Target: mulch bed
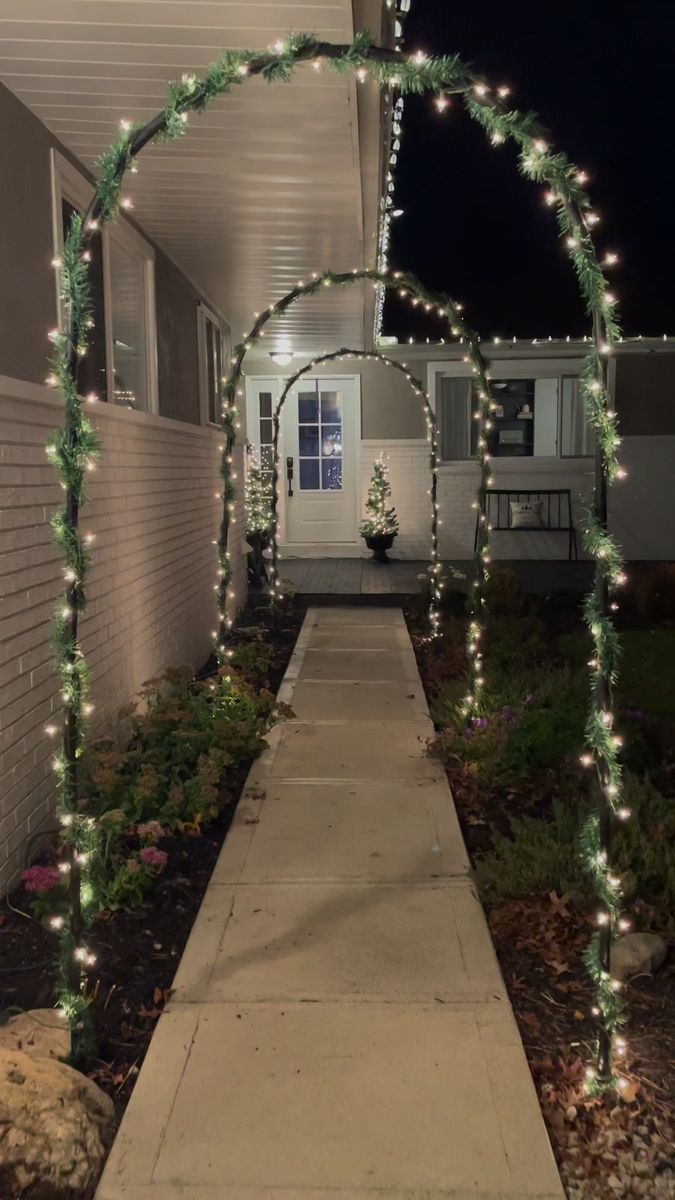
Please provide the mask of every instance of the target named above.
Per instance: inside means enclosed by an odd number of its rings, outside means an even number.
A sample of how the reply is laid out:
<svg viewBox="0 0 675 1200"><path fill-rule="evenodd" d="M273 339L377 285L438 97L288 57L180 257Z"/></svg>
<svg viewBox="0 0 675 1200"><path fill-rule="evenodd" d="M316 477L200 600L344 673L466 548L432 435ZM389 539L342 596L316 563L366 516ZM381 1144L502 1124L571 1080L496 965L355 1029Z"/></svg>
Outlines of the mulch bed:
<svg viewBox="0 0 675 1200"><path fill-rule="evenodd" d="M167 837L161 840L161 849L168 852L168 865L143 903L137 910L101 915L91 933L98 961L86 984L97 1035L97 1051L87 1073L112 1097L119 1121L129 1099L156 1023L171 992L172 981L232 818L249 768L244 765L224 779L220 794L221 810L200 836ZM26 911L26 895L21 889L0 902L0 1010L45 1008L54 1004L57 976L55 937ZM277 647L275 667L262 683L276 694L305 615L301 606L295 605L280 618L278 630L271 631L265 627L265 611L251 604L240 620L241 627L264 626L266 639ZM26 1193L27 1200L38 1200L38 1193Z"/></svg>
<svg viewBox="0 0 675 1200"><path fill-rule="evenodd" d="M622 1070L629 1082L620 1099L588 1100L583 1089L585 1067L593 1061L592 992L581 956L591 936L593 910L575 906L570 897L551 894L492 907L486 914L556 1158L570 1200L612 1200L617 1197L644 1197L648 1200L671 1200L675 1195L675 1159L673 1149L675 1078L675 965L672 957L655 977L642 976L630 981L625 990L630 1022L626 1030L628 1057ZM508 814L546 815L556 788L534 780L519 793L488 794L478 789L472 774L459 759L445 763L465 842L472 861L491 848L491 826L508 831ZM413 635L424 686L426 657ZM410 633L417 632L413 615ZM651 913L644 912L646 929Z"/></svg>

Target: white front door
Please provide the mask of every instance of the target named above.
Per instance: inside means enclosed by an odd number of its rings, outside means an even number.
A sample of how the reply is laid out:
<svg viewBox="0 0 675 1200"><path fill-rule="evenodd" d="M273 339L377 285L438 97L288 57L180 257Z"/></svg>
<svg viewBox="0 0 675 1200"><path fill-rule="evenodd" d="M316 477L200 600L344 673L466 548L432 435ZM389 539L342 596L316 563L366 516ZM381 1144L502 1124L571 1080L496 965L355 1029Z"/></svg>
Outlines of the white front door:
<svg viewBox="0 0 675 1200"><path fill-rule="evenodd" d="M280 477L286 492L286 545L353 543L358 541L357 518L357 454L360 419L358 381L353 377L316 378L304 377L292 390L286 401L284 415L283 459L280 463ZM290 496L287 472L288 458L292 458L293 475Z"/></svg>

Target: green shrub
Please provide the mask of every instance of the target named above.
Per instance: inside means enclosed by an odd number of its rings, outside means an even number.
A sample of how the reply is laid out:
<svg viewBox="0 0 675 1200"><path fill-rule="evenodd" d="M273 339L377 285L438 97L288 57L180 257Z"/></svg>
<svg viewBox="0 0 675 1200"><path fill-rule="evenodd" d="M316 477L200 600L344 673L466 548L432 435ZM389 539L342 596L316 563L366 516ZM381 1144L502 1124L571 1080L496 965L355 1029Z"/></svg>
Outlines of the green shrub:
<svg viewBox="0 0 675 1200"><path fill-rule="evenodd" d="M513 568L502 566L493 565L490 570L486 591L487 610L493 616L503 616L516 617L522 615L526 609L527 603L518 575Z"/></svg>
<svg viewBox="0 0 675 1200"><path fill-rule="evenodd" d="M590 899L593 894L591 881L584 869L579 850L580 832L587 810L584 804L565 804L556 799L548 819L527 816L511 818L509 836L492 829L492 849L477 863L476 874L479 886L486 900L493 904L545 894L552 890ZM624 786L625 803L633 810L633 817L615 832L612 861L621 877L626 901L641 899L672 915L675 904L675 805L654 788L648 777L641 779L628 773Z"/></svg>

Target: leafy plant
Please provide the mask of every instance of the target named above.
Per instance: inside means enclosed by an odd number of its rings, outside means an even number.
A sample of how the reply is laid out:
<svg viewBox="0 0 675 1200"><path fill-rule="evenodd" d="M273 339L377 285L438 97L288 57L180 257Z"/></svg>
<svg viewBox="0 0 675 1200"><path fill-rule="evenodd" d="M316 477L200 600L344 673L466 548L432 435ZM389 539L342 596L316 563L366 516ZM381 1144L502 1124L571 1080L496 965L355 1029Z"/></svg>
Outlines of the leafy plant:
<svg viewBox="0 0 675 1200"><path fill-rule="evenodd" d="M555 799L548 819L529 816L511 817L509 835L492 828L492 849L477 864L476 873L479 886L488 901L494 904L546 894L552 890L590 899L593 893L593 880L584 872L579 852L579 838L587 812L586 804L567 804ZM624 788L625 801L633 809L634 819L621 827L615 837L613 855L627 901L640 899L656 906L671 917L675 903L675 806L654 787L649 778L626 774Z"/></svg>

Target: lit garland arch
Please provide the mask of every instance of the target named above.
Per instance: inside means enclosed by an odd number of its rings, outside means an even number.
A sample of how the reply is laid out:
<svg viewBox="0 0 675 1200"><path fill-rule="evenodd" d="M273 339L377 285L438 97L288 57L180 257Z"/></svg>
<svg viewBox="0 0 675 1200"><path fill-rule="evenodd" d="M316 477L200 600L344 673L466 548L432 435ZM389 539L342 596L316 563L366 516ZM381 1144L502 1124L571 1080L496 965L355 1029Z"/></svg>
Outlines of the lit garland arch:
<svg viewBox="0 0 675 1200"><path fill-rule="evenodd" d="M619 640L612 621L613 592L623 578L620 549L608 533L608 486L622 474L615 454L619 443L616 415L610 399L607 358L619 334L614 297L608 288L591 236L598 219L585 189L586 177L562 152L553 152L536 117L508 107L508 88L493 89L457 56L430 58L420 52L409 57L375 46L372 35L362 31L349 46L321 42L307 34L295 34L265 51L225 50L200 79L188 74L170 87L166 107L143 126L123 121L120 136L99 160L99 180L87 214L72 218L59 267L61 293L67 310L67 329L54 332L54 370L48 381L60 387L64 400L65 427L57 432L47 452L61 476L65 502L53 520L55 538L64 555L66 590L56 609L54 633L63 698L62 747L53 760L59 781L58 803L68 850L63 870L69 877L70 911L62 925L64 978L61 1001L76 1030L85 1020L86 1004L82 991L81 969L93 959L82 935L86 924L86 869L97 833L83 809L77 772L86 734L87 669L78 636L79 618L84 606L89 547L79 528L85 471L94 465L99 446L78 394L78 362L87 349L92 321L88 274L89 244L102 224L114 219L120 207L132 208L130 199L120 197L123 179L144 147L157 139L173 140L185 132L189 112L198 111L248 77L260 75L270 82L289 80L297 63L311 61L318 70L324 62L339 73L351 72L403 93L435 92L438 109L446 108L450 94L461 94L468 114L482 126L494 146L511 139L518 146L520 171L532 181L548 185L547 201L554 211L592 323L592 345L581 379L588 417L596 435L596 477L593 507L587 523L585 543L596 562L595 585L586 602L586 619L596 648L591 662L592 700L587 726L588 761L595 769L600 800L598 814L589 821L584 834L585 857L600 901L599 926L586 959L597 990L598 1042L597 1068L589 1068L589 1086L600 1090L616 1083L612 1067L612 1042L622 1019L617 982L610 976L610 945L620 921L621 887L610 866L613 823L630 815L622 803L619 740L613 732L613 694L619 659ZM231 414L224 417L223 475L227 494L235 429ZM231 562L224 560L219 591L228 590ZM611 267L617 256L607 255L603 264ZM225 509L225 545L230 515Z"/></svg>
<svg viewBox="0 0 675 1200"><path fill-rule="evenodd" d="M438 548L438 529L440 522L437 499L438 467L437 426L435 414L430 403L428 394L421 381L408 370L406 364L397 362L382 353L374 352L369 353L344 347L335 351L317 356L297 371L286 381L273 415L273 485L271 509L272 516L270 586L272 606L276 608L281 590L281 586L278 568L278 537L279 465L278 448L280 428L280 416L287 397L302 377L324 364L334 361L354 360L376 362L385 367L394 369L403 374L414 395L421 400L427 427L427 439L430 445L429 462L431 480L430 493L430 527L431 541L428 573L430 586L429 621L431 635L436 636L439 628L439 607L442 597L443 580L439 577L442 570Z"/></svg>
<svg viewBox="0 0 675 1200"><path fill-rule="evenodd" d="M492 481L486 435L491 425L491 409L495 403L491 395L487 361L482 354L479 337L462 316L462 305L443 295L431 293L410 273L381 271L370 267L342 273L328 271L314 274L308 283L301 281L279 301L257 315L254 324L243 342L234 347L231 372L224 384L222 415L227 431L222 463L224 509L218 551L219 629L213 636L217 655L222 663L228 656L227 635L231 620L227 612L228 587L231 561L228 545L229 526L234 506L234 491L231 480L232 450L239 401L243 395L242 382L244 359L265 332L265 327L299 300L331 286L350 286L365 280L399 295L448 321L449 335L462 338L467 350L465 358L474 376L475 408L474 417L478 422L477 444L480 468L480 479L475 506L479 511L479 533L474 554L476 569L473 583L468 641L471 683L464 707L467 716L477 709L483 677L480 637L489 559L489 527L486 515L486 492ZM432 548L430 568L433 581L429 614L431 636L437 636L439 629L440 573L442 567L438 558L437 445L436 419L425 388L406 368L383 355L364 355L396 368L403 373L423 403L431 448L430 463L432 482ZM279 595L277 528L278 471L277 454L280 412L293 382L319 363L357 352L344 348L314 359L291 378L284 388L274 414L274 467L272 593L273 606Z"/></svg>

